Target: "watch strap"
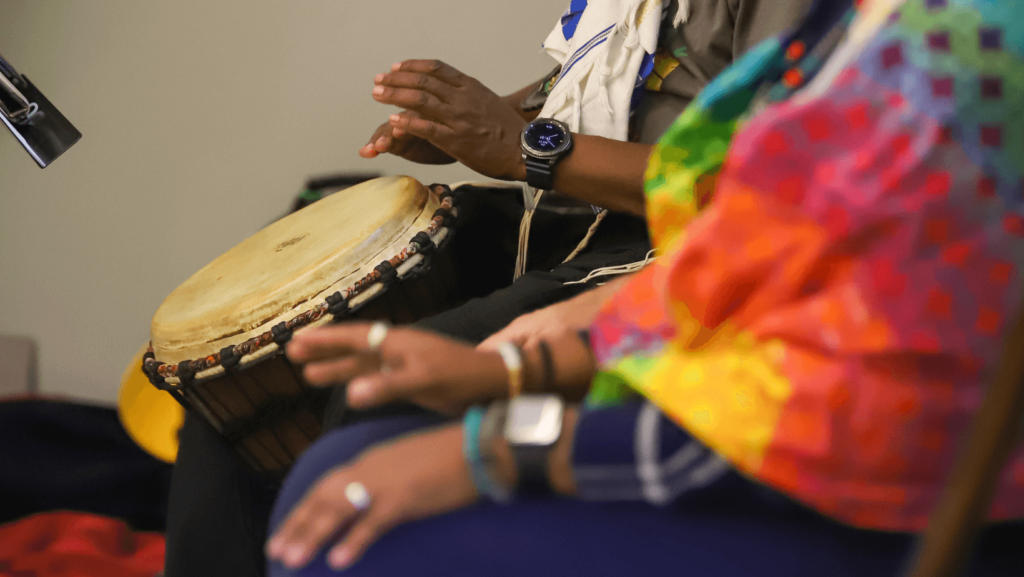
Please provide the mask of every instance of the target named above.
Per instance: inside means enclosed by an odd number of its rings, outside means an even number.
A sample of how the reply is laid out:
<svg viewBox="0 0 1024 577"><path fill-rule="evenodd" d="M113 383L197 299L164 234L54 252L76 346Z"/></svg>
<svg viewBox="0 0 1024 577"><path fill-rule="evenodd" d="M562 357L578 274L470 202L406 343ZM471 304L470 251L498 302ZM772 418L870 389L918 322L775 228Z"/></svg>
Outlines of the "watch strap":
<svg viewBox="0 0 1024 577"><path fill-rule="evenodd" d="M544 190L552 190L553 186L553 162L549 159L540 159L525 155L525 164L527 176L527 183L534 188Z"/></svg>
<svg viewBox="0 0 1024 577"><path fill-rule="evenodd" d="M511 445L518 475L518 492L523 495L540 496L553 494L554 490L551 485L548 473L548 460L552 446L524 445Z"/></svg>

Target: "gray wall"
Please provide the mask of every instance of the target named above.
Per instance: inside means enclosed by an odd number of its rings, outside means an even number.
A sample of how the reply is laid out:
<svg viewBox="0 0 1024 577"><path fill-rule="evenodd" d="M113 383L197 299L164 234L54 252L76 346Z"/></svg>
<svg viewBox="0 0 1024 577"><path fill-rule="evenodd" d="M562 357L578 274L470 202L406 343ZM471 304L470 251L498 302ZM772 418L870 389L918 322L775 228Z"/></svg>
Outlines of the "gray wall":
<svg viewBox="0 0 1024 577"><path fill-rule="evenodd" d="M474 175L459 167L419 167L389 156L365 161L356 152L390 111L371 100L372 77L405 58L442 58L501 93L511 92L548 71L553 64L539 47L568 0L414 0L359 2L352 0L257 1L253 0L98 0L78 1L0 0L0 52L27 76L83 131L84 139L47 170L40 170L3 128L0 134L0 334L29 335L39 342L41 391L106 402L114 401L122 369L147 336L149 320L164 297L192 273L285 210L308 176L343 171L370 170L413 175L421 180L451 182Z"/></svg>

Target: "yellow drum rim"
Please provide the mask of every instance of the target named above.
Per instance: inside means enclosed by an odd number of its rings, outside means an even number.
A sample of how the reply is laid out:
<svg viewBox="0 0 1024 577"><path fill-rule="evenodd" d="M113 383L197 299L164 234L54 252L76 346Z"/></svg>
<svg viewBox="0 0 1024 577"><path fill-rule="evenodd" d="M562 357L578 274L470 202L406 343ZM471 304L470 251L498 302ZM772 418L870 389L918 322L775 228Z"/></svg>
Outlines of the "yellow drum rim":
<svg viewBox="0 0 1024 577"><path fill-rule="evenodd" d="M131 438L143 449L158 459L170 463L175 461L178 449L178 432L184 420L184 408L168 393L153 386L142 369L143 356L148 346L143 345L123 373L117 402L119 416L123 426Z"/></svg>

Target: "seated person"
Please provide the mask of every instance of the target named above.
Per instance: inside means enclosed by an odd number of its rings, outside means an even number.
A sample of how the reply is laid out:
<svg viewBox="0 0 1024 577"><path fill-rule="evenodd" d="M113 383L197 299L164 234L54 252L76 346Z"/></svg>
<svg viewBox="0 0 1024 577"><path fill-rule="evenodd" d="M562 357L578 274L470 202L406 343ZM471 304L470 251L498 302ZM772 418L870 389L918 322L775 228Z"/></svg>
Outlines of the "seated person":
<svg viewBox="0 0 1024 577"><path fill-rule="evenodd" d="M326 575L345 567L348 575L477 574L630 575L897 575L917 533L925 528L1010 327L1024 314L1024 201L1021 197L1024 100L999 98L1024 78L1024 43L1014 26L1024 18L1024 4L1010 0L871 0L819 2L803 26L757 47L710 85L666 133L652 156L646 182L652 239L663 255L608 301L587 335L545 339L522 351L504 343L497 354L413 329L342 325L298 333L287 352L317 384L350 381L348 400L361 408L405 398L438 412L458 414L474 403L512 397L469 409L460 425L422 414L367 422L326 434L297 462L279 495L267 548L273 575ZM1017 575L1024 564L1024 447L1016 448L997 486L988 531L976 553L971 575ZM516 396L543 391L587 402L562 409L557 397Z"/></svg>
<svg viewBox="0 0 1024 577"><path fill-rule="evenodd" d="M564 284L584 278L592 269L641 261L651 248L644 220L643 174L652 144L703 86L750 46L798 21L810 0L690 0L680 3L665 1L661 20L653 20L657 51L644 55L639 72L649 80L637 87L634 75L616 77L627 82L626 107L633 112L628 131L625 122L607 123L616 130L585 130L595 119L575 117L580 127L572 152L558 163L553 178L554 188L577 203L562 200L550 210L538 210L534 215L527 272L509 287L516 265L522 203L486 189L463 194L456 240L450 247L462 273L457 281L474 300L418 324L423 328L472 342L481 341L523 313L569 298L589 288L586 284ZM368 158L387 151L416 162L460 162L490 177L522 181L527 177L519 136L526 122L539 115L550 82L535 82L503 99L472 78L445 64L411 59L376 77L373 99L406 109L380 128L360 154ZM183 426L169 499L167 577L236 576L261 575L264 567L262 548L269 511L278 487L249 473L200 421L189 414ZM619 0L574 1L549 40L551 49L584 32L591 10L630 4ZM591 236L595 215L592 204L611 211ZM566 264L583 237L590 236L586 248ZM338 422L343 411L331 410L328 425ZM644 97L634 107L630 92Z"/></svg>

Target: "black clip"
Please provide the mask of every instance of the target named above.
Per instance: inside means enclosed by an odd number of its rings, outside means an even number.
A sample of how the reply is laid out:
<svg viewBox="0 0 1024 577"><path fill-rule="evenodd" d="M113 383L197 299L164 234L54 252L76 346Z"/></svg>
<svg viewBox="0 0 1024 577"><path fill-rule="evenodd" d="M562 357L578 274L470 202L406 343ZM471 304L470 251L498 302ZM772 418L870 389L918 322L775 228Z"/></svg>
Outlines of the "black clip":
<svg viewBox="0 0 1024 577"><path fill-rule="evenodd" d="M433 218L442 217L441 225L447 228L451 228L454 222L454 218L450 211L443 208L439 208L433 213Z"/></svg>
<svg viewBox="0 0 1024 577"><path fill-rule="evenodd" d="M397 269L388 261L383 261L373 269L381 274L379 282L385 286L388 286L396 280L398 276Z"/></svg>
<svg viewBox="0 0 1024 577"><path fill-rule="evenodd" d="M241 358L241 355L236 354L234 346L227 346L222 348L219 354L220 358L221 366L228 370L238 364Z"/></svg>
<svg viewBox="0 0 1024 577"><path fill-rule="evenodd" d="M328 305L327 309L327 313L331 314L336 319L340 318L348 313L349 309L349 302L340 291L327 296L325 300Z"/></svg>
<svg viewBox="0 0 1024 577"><path fill-rule="evenodd" d="M415 245L417 253L425 256L429 256L435 252L437 248L437 246L426 232L420 231L410 240L410 244Z"/></svg>
<svg viewBox="0 0 1024 577"><path fill-rule="evenodd" d="M180 382L179 388L187 387L189 383L193 380L195 373L191 366L191 360L186 360L178 362L177 366L177 376Z"/></svg>
<svg viewBox="0 0 1024 577"><path fill-rule="evenodd" d="M271 330L274 342L279 345L283 345L291 340L293 333L287 327L286 322L281 322L273 326Z"/></svg>

